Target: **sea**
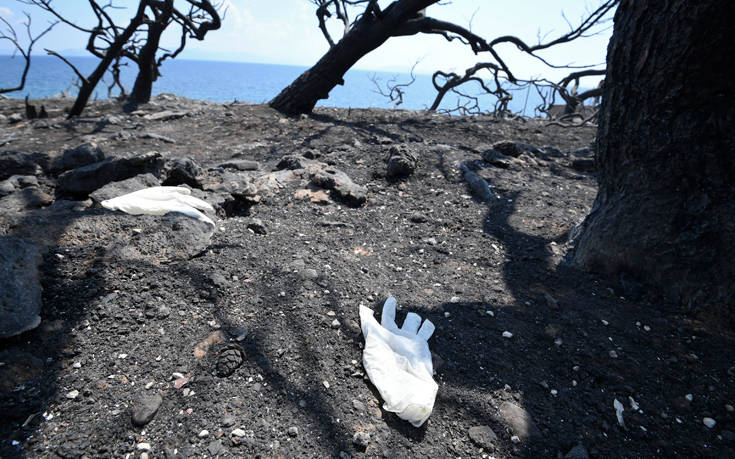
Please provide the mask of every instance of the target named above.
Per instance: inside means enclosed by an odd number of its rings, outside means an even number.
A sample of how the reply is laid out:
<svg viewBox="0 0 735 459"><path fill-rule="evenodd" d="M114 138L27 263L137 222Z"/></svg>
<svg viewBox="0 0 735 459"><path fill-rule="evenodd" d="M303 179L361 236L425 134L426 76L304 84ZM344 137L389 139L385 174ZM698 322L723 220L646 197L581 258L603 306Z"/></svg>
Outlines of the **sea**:
<svg viewBox="0 0 735 459"><path fill-rule="evenodd" d="M254 63L189 60L178 59L165 61L161 69L161 76L153 85L153 94L170 93L190 98L220 102L237 102L266 103L302 73L308 67ZM328 99L319 101L318 106L350 108L392 108L414 110L423 110L430 106L437 94L430 75L416 73L414 83L401 88L404 94L400 105L380 93L388 93L387 85L410 83L414 77L409 73L372 71L352 69L344 76L345 84L332 90ZM33 55L24 90L3 94L8 97L22 98L27 95L31 98L46 98L66 94L72 96L76 95L75 75L68 65L53 56ZM532 116L536 115L535 108L543 100L534 89L513 90L513 99L509 106L512 112ZM0 89L17 85L25 62L22 57L0 56ZM479 97L479 106L484 111L492 110L495 101L471 83L461 89L466 94ZM70 61L84 74L90 74L99 60L92 57L69 57ZM128 91L132 88L136 73L135 66L123 67L121 80ZM439 109L452 109L469 100L450 93L445 98ZM107 79L99 84L94 94L95 99L108 99Z"/></svg>

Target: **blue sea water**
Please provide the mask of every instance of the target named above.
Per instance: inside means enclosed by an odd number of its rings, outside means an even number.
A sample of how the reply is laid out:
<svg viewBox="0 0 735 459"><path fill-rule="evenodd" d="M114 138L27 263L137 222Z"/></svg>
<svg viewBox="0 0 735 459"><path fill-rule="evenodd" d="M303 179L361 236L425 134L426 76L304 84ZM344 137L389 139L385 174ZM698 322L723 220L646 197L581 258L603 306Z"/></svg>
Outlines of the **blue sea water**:
<svg viewBox="0 0 735 459"><path fill-rule="evenodd" d="M153 94L172 93L190 98L221 102L241 101L259 103L266 103L308 68L296 66L212 61L170 60L165 62L161 69L162 76L154 83ZM345 85L334 88L328 99L319 101L318 106L353 108L391 108L396 104L377 92L374 80L379 81L385 92L385 84L392 79L399 83L409 83L412 77L408 74L359 70L352 69L345 76ZM76 93L72 85L75 75L68 66L54 56L33 56L25 88L5 95L20 98L28 95L32 98L43 98L53 96L71 88L71 95ZM418 110L427 108L432 102L436 94L429 75L416 75L416 81L404 90L404 102L397 108ZM0 56L0 88L16 86L24 64L21 57ZM541 100L535 91L523 90L515 91L511 111L533 115L533 109ZM70 61L84 74L91 73L98 61L91 57L70 57ZM126 88L130 90L136 74L135 66L124 67L122 80ZM457 106L458 98L447 94L441 108L452 108ZM107 98L107 87L101 83L95 93L95 98ZM493 100L486 96L480 104L485 111L491 108ZM468 93L479 93L479 89L463 88Z"/></svg>

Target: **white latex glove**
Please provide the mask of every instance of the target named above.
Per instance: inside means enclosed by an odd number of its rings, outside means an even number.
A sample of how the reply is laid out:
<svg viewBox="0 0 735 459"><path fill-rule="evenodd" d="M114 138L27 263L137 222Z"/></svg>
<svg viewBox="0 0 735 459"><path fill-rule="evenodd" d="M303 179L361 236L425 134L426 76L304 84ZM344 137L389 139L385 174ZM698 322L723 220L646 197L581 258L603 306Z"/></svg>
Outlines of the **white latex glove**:
<svg viewBox="0 0 735 459"><path fill-rule="evenodd" d="M363 364L370 380L375 385L384 401L383 409L393 412L416 427L421 426L428 418L432 412L438 386L433 379L433 365L427 341L433 334L435 327L431 321L426 320L421 327L421 317L414 313L408 313L402 327L398 328L395 322L396 306L396 299L390 296L384 304L381 319L382 327L374 318L372 309L360 305L360 316L362 332L365 340L365 347L363 353Z"/></svg>
<svg viewBox="0 0 735 459"><path fill-rule="evenodd" d="M190 195L191 190L183 187L169 186L159 186L140 190L100 202L102 206L111 210L119 210L132 215L163 215L169 212L179 212L215 226L214 222L199 210L215 211L209 203Z"/></svg>

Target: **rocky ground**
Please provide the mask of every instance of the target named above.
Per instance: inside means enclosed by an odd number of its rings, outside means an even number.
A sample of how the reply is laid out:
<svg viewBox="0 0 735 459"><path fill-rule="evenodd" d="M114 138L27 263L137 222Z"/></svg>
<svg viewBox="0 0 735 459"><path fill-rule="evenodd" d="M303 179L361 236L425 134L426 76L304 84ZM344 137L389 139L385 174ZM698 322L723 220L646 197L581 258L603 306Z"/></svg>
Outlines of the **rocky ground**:
<svg viewBox="0 0 735 459"><path fill-rule="evenodd" d="M313 115L289 120L262 105L209 103L163 95L129 115L113 102L95 101L80 119L66 121L62 111L68 100L42 101L51 117L26 121L22 100L0 100L0 260L2 296L0 334L0 457L612 457L735 457L735 365L732 336L685 315L625 277L610 282L564 264L570 233L589 210L596 192L593 173L592 128L566 129L541 122L449 117L409 111L317 109ZM433 414L419 429L387 412L362 367L358 307L362 303L378 311L388 295L397 297L400 317L411 310L437 324L431 347L439 390ZM103 209L98 202L120 194L158 184L186 186L216 209L216 228L183 215L133 216Z"/></svg>

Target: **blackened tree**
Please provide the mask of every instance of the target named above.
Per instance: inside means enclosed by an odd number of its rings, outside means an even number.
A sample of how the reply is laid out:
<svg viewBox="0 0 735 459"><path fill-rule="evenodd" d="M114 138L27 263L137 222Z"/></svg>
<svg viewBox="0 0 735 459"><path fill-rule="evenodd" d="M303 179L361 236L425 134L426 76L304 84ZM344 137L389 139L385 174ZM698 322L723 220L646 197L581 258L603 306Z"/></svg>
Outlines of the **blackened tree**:
<svg viewBox="0 0 735 459"><path fill-rule="evenodd" d="M592 210L581 227L573 260L583 267L618 275L634 275L651 284L666 297L677 302L686 309L709 313L720 324L735 325L735 107L735 82L731 70L735 47L731 27L735 19L735 3L728 0L687 1L623 0L616 12L613 35L609 46L597 137L597 165L599 173L599 191Z"/></svg>
<svg viewBox="0 0 735 459"><path fill-rule="evenodd" d="M52 22L43 30L34 36L31 28L32 22L29 14L25 13L26 19L24 25L28 41L24 43L8 19L0 16L0 21L3 25L0 29L0 40L5 40L10 42L14 46L13 57L17 52L22 56L25 62L23 70L20 76L19 82L16 86L4 88L0 88L0 94L10 92L22 90L25 86L27 75L30 68L32 50L36 42L52 29L58 22Z"/></svg>
<svg viewBox="0 0 735 459"><path fill-rule="evenodd" d="M119 8L111 2L102 5L96 0L89 0L90 7L96 18L96 25L89 27L84 26L65 16L52 4L52 0L18 0L24 3L34 5L50 13L63 23L88 35L86 50L100 59L95 69L86 77L73 64L55 51L47 50L49 54L59 57L72 68L81 82L80 88L74 104L69 111L69 117L81 115L95 89L106 73L110 71L113 81L112 86L118 86L124 95L124 89L120 81L120 68L122 60L130 60L138 66L138 73L132 90L128 98L128 108L149 101L153 84L160 74L159 69L165 59L176 57L186 47L187 37L202 40L209 31L218 29L221 25L220 11L221 5L213 3L209 0L185 0L179 8L173 0L139 0L135 13L125 28L117 24L110 13L111 9ZM163 33L173 23L180 27L180 39L178 47L172 51L162 49L160 44Z"/></svg>
<svg viewBox="0 0 735 459"><path fill-rule="evenodd" d="M551 67L557 67L544 59L538 52L581 38L592 32L616 6L618 0L606 0L567 33L557 38L531 45L516 36L500 36L489 41L469 29L453 23L426 16L426 8L440 0L395 0L382 10L377 0L311 0L318 6L316 11L319 26L330 46L329 50L316 64L301 75L270 102L270 106L287 115L297 115L311 112L318 100L327 98L332 89L343 82L344 75L357 61L393 37L427 34L440 35L450 41L456 40L469 47L476 54L488 55L490 61L477 64L460 76L453 73L437 72L433 79L438 95L431 107L436 108L446 94L469 82L478 82L485 91L496 96L501 103L507 104L511 95L506 89L506 82L513 84L531 84L517 78L506 63L498 49L502 44L512 44L521 52L530 55ZM332 38L326 25L327 18L335 18L343 23L343 37L337 42ZM481 71L489 71L493 84L489 85L477 74ZM565 91L566 86L563 81L553 87L559 91ZM350 10L358 8L360 13L350 20ZM576 80L587 75L579 74Z"/></svg>

